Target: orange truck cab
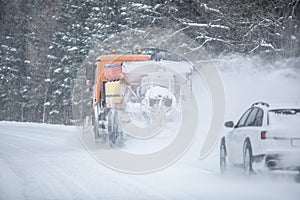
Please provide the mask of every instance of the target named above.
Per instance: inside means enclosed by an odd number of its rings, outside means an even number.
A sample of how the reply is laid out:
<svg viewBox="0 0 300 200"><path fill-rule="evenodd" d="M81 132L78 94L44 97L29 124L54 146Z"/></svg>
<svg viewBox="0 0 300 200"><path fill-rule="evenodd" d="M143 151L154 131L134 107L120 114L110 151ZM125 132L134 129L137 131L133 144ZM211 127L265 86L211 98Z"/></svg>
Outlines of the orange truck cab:
<svg viewBox="0 0 300 200"><path fill-rule="evenodd" d="M93 108L97 103L101 103L101 97L103 97L104 85L107 81L110 81L119 80L123 78L122 70L122 66L120 65L124 62L137 61L145 61L150 60L151 55L133 54L131 55L104 55L97 58L94 74L93 97L92 95L93 101Z"/></svg>

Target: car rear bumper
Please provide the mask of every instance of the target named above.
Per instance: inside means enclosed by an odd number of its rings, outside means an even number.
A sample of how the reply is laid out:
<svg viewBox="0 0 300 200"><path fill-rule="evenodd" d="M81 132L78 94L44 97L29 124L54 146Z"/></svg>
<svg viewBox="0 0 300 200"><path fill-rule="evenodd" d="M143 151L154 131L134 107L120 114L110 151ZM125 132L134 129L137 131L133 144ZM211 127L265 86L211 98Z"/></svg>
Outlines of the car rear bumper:
<svg viewBox="0 0 300 200"><path fill-rule="evenodd" d="M299 171L300 169L300 149L293 149L292 151L290 150L268 150L265 156L265 165L268 169L273 170L281 170L279 169L286 170L295 170Z"/></svg>

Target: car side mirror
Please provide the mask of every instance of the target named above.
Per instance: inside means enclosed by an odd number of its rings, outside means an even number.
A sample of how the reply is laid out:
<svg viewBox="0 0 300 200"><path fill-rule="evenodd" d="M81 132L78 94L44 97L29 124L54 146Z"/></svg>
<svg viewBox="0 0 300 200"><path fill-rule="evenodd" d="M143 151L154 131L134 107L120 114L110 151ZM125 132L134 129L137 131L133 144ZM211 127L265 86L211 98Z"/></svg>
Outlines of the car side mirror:
<svg viewBox="0 0 300 200"><path fill-rule="evenodd" d="M225 126L225 127L229 128L233 128L234 126L234 122L233 121L229 121L224 124Z"/></svg>

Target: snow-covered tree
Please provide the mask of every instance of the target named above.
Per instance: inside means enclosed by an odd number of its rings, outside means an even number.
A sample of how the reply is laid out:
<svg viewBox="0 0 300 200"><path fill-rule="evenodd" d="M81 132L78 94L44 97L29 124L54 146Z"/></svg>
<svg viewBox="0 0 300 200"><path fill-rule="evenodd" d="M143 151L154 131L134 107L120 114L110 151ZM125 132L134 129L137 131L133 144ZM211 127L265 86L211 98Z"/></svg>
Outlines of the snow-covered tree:
<svg viewBox="0 0 300 200"><path fill-rule="evenodd" d="M300 57L300 0L254 0L250 1L242 0L164 0L108 0L104 1L94 0L56 0L46 1L24 0L16 0L14 1L0 1L0 120L34 121L38 122L71 124L72 118L72 104L81 104L82 99L72 99L73 86L85 83L84 71L94 65L93 61L101 53L109 52L104 46L106 39L117 33L143 27L156 27L172 29L186 34L195 41L198 48L202 48L209 52L212 56L220 54L236 52L247 54L260 54L278 57ZM73 83L79 70L84 70L80 74L83 80L79 83ZM84 105L90 105L89 101L85 99Z"/></svg>

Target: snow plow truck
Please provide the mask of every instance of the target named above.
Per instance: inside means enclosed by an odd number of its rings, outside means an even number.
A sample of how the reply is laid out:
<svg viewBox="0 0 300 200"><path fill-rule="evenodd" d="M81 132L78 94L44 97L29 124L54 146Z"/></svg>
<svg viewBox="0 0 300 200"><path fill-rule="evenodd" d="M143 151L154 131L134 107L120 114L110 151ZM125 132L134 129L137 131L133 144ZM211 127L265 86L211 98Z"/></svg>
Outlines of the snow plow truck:
<svg viewBox="0 0 300 200"><path fill-rule="evenodd" d="M124 145L124 138L127 136L136 136L140 138L144 138L149 137L149 132L153 133L158 132L165 122L166 116L171 116L170 113L179 108L181 103L187 103L190 98L192 87L191 76L193 69L192 65L178 56L163 50L151 49L145 50L137 50L129 54L114 54L98 56L93 72L92 84L93 88L92 100L93 114L93 126L95 141L104 143L109 142L110 146L120 146Z"/></svg>

